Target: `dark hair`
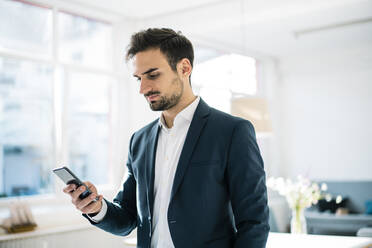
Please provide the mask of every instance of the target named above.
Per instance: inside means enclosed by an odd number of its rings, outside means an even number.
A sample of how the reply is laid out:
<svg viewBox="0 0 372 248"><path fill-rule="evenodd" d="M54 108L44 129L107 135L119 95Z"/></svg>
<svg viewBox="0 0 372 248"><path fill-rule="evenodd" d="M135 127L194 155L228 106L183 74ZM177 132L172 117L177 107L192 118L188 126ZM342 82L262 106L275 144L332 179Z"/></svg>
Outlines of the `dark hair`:
<svg viewBox="0 0 372 248"><path fill-rule="evenodd" d="M132 35L128 48L126 56L126 60L128 60L135 56L139 52L141 52L150 49L159 48L161 52L165 55L169 64L173 71L177 71L176 64L185 57L190 61L191 66L193 66L194 54L193 47L190 41L180 32L175 32L174 30L167 28L149 28L149 29L138 32Z"/></svg>

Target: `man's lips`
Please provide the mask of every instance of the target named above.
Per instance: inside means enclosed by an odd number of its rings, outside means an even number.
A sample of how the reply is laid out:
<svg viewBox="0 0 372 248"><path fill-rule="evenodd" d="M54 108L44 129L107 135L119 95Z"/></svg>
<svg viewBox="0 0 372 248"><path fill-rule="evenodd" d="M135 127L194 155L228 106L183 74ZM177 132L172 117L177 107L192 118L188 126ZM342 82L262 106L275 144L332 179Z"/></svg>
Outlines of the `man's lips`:
<svg viewBox="0 0 372 248"><path fill-rule="evenodd" d="M155 95L148 96L147 99L147 100L151 102L152 101L154 101L159 95L155 94Z"/></svg>

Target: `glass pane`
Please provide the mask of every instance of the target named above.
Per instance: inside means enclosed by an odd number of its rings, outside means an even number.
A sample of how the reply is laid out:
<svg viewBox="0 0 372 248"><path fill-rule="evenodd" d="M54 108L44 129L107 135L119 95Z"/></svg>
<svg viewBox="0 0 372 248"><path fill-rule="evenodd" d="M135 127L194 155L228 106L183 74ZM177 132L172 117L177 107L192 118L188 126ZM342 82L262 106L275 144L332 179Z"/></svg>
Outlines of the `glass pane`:
<svg viewBox="0 0 372 248"><path fill-rule="evenodd" d="M228 90L234 93L247 94L256 94L257 89L255 60L249 57L233 54L225 55L210 59L196 65L193 72L192 80L192 84L201 87L207 87L223 90Z"/></svg>
<svg viewBox="0 0 372 248"><path fill-rule="evenodd" d="M60 36L59 39L59 56L62 61L66 62L75 63L88 66L92 66L102 68L111 68L112 63L111 58L112 36L112 29L111 25L105 23L66 13L60 13L58 15Z"/></svg>
<svg viewBox="0 0 372 248"><path fill-rule="evenodd" d="M229 90L221 89L217 89L209 87L204 87L200 88L199 96L201 96L210 106L227 113L230 113L231 107L231 100L230 100L232 96L231 92Z"/></svg>
<svg viewBox="0 0 372 248"><path fill-rule="evenodd" d="M33 53L39 55L51 55L52 27L52 10L16 1L2 0L0 3L0 48L27 52L28 53Z"/></svg>
<svg viewBox="0 0 372 248"><path fill-rule="evenodd" d="M9 196L30 195L51 192L52 188L51 179L51 168L54 167L53 122L52 81L53 72L50 66L12 59L0 58L0 192L1 196Z"/></svg>
<svg viewBox="0 0 372 248"><path fill-rule="evenodd" d="M109 138L110 126L109 118L111 79L105 76L85 73L71 73L69 76L69 119L68 124L69 136L69 163L72 170L84 180L89 180L95 184L104 184L108 183L109 151Z"/></svg>
<svg viewBox="0 0 372 248"><path fill-rule="evenodd" d="M214 49L211 48L198 45L195 45L194 48L194 64L199 64L217 57L219 57L227 53Z"/></svg>

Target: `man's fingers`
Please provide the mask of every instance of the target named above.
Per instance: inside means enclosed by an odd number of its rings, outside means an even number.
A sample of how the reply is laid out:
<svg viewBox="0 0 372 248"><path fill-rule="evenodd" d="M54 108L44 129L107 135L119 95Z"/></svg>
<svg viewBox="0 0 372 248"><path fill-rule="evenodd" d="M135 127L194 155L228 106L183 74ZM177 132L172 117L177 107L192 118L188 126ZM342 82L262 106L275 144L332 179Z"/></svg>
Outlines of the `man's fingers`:
<svg viewBox="0 0 372 248"><path fill-rule="evenodd" d="M68 194L75 190L76 189L76 185L74 184L71 184L67 185L64 189L63 187L63 192Z"/></svg>
<svg viewBox="0 0 372 248"><path fill-rule="evenodd" d="M71 193L71 195L72 199L76 201L77 198L78 200L79 195L83 193L85 190L85 186L81 185L83 186L81 186Z"/></svg>
<svg viewBox="0 0 372 248"><path fill-rule="evenodd" d="M91 202L83 208L79 210L83 211L82 212L87 214L90 213L96 213L100 211L102 207L102 202L103 196L101 195L98 196L98 200L97 201L93 201L95 198L97 196L92 194Z"/></svg>
<svg viewBox="0 0 372 248"><path fill-rule="evenodd" d="M70 184L63 188L63 192L70 195L71 197L71 201L75 207L79 210L84 213L95 213L100 211L102 207L102 202L103 196L101 195L97 195L97 189L91 182L87 181L83 183L86 185L82 185L78 187L74 184ZM92 192L90 195L83 199L78 198L87 188Z"/></svg>
<svg viewBox="0 0 372 248"><path fill-rule="evenodd" d="M90 187L94 185L89 181L84 181L86 182L82 182L87 186L88 186L89 189Z"/></svg>
<svg viewBox="0 0 372 248"><path fill-rule="evenodd" d="M89 196L81 200L76 206L77 209L81 210L83 209L87 206L95 199L97 195L95 193L91 193Z"/></svg>
<svg viewBox="0 0 372 248"><path fill-rule="evenodd" d="M96 188L91 182L87 181L83 183L92 191L92 192L97 193L97 189Z"/></svg>

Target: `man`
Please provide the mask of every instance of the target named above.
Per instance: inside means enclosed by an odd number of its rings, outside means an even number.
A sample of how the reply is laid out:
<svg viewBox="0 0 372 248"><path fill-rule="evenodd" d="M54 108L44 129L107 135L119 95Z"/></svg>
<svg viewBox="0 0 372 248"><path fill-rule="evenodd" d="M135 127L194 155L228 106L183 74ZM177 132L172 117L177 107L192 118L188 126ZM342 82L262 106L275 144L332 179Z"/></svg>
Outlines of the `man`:
<svg viewBox="0 0 372 248"><path fill-rule="evenodd" d="M84 189L84 185L76 190L74 185L67 186L63 191L71 195L73 203L93 225L111 233L119 235L127 235L137 226L137 247L169 247L184 248L211 247L215 248L244 247L260 248L265 246L269 230L267 197L263 164L255 138L254 128L250 122L224 113L210 107L200 98L193 94L190 82L193 63L193 50L191 42L181 34L169 29L150 29L133 34L127 54L127 60L132 60L134 68L134 76L140 85L140 94L144 95L152 110L162 112L161 117L133 134L131 139L127 164L128 176L121 190L112 202L104 200L91 183L85 182L93 193L89 198L80 201L78 197ZM93 200L98 196L98 201Z"/></svg>

